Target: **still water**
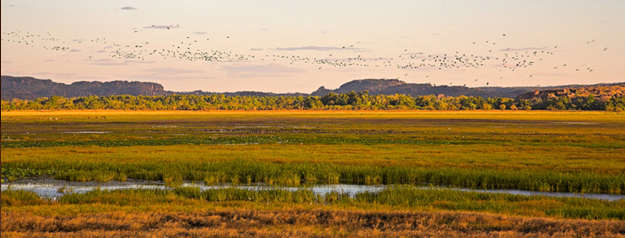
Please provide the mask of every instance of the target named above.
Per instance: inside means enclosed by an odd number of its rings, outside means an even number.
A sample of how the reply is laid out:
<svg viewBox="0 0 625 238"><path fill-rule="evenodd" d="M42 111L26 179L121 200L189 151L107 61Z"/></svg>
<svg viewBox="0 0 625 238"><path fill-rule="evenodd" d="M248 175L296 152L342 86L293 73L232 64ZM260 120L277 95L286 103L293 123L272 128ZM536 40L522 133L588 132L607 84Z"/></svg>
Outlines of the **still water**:
<svg viewBox="0 0 625 238"><path fill-rule="evenodd" d="M82 193L90 191L97 188L104 190L127 189L135 189L139 188L150 189L171 189L162 182L157 181L129 180L125 182L111 181L102 183L94 182L72 182L48 178L35 178L33 179L24 179L2 184L0 189L3 191L10 188L32 191L43 197L58 198L64 194L58 191L62 188L75 193ZM505 193L518 195L531 196L539 195L555 197L575 197L596 199L600 199L610 201L625 199L625 195L603 194L584 194L560 192L545 192L507 189L495 190L490 190L459 188L448 188L459 191L468 191L490 193ZM389 185L366 185L344 184L312 184L305 187L318 194L324 194L333 191L338 191L348 193L351 195L361 192L368 191L373 192L385 189ZM193 186L198 187L202 190L233 187L231 184L206 185L202 182L185 182L180 186ZM240 188L256 190L273 188L276 187L261 183L235 185L235 187ZM290 190L302 189L304 187L287 187L279 186L279 188ZM445 189L434 187L414 187L418 189Z"/></svg>

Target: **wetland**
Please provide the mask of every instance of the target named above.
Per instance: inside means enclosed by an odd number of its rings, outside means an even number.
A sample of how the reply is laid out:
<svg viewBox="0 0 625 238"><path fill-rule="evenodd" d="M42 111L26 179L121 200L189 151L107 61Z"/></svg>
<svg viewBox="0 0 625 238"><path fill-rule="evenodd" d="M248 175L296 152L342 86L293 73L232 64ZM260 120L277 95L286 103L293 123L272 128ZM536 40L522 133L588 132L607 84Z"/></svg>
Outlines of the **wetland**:
<svg viewBox="0 0 625 238"><path fill-rule="evenodd" d="M136 227L145 227L153 223L141 217L159 217L158 225L169 224L174 228L162 232L187 232L185 224L167 220L173 218L190 222L190 216L203 217L196 234L214 234L239 227L255 227L250 223L231 219L235 216L268 224L267 228L253 228L259 234L283 234L274 229L290 219L302 234L307 230L369 229L348 227L321 217L371 217L385 222L385 234L408 234L420 226L392 233L395 219L426 219L431 222L443 222L432 217L453 217L453 221L468 222L474 229L493 223L492 229L519 232L520 219L535 219L535 224L553 224L563 229L599 229L597 234L625 234L625 140L625 119L622 114L606 112L475 111L471 112L324 111L229 111L213 112L191 111L108 111L2 112L2 230L26 235L25 224L33 224L34 232L68 228L64 225L36 225L32 222L45 220L52 224L68 218L78 223L72 234L87 234L90 219L101 219L97 226L114 227L110 217L133 220ZM128 235L124 229L104 230L98 229L99 234ZM448 230L440 227L437 234L459 234L464 225ZM219 230L209 219L229 219ZM547 234L548 228L538 225L534 234ZM504 223L485 222L495 217ZM303 222L295 213L311 219Z"/></svg>

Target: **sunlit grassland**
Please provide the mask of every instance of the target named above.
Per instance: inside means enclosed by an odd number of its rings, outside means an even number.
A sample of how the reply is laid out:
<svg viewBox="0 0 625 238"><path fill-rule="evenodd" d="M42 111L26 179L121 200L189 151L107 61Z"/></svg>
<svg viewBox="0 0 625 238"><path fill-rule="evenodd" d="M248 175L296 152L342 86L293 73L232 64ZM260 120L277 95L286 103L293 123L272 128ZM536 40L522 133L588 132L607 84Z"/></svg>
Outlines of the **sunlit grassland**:
<svg viewBox="0 0 625 238"><path fill-rule="evenodd" d="M238 112L61 111L57 112L8 112L2 114L2 179L30 176L49 176L72 181L94 181L123 180L128 178L172 181L191 180L240 183L253 182L295 185L312 181L356 183L421 184L426 183L488 189L504 188L549 191L609 193L625 194L625 122L621 114L601 112L325 112Z"/></svg>
<svg viewBox="0 0 625 238"><path fill-rule="evenodd" d="M284 133L288 134L309 132L314 134L318 130L337 133L342 130L391 130L401 132L428 133L432 137L445 138L458 133L474 134L477 138L518 133L531 136L547 134L555 137L553 141L560 140L567 141L567 137L574 137L603 134L607 138L611 135L624 133L625 115L616 113L596 112L492 112L488 111L482 112L343 112L288 111L264 112L236 112L142 111L60 111L56 112L2 112L3 135L14 135L22 139L21 133L39 133L40 137L30 136L32 139L41 138L41 134L51 134L44 138L61 138L59 133L93 129L115 133L113 134L81 135L86 139L113 137L155 131L151 134L170 133L200 133L205 131L194 131L194 129L247 129L254 128L283 129L275 134ZM368 133L355 133L364 136ZM285 129L295 130L290 132Z"/></svg>
<svg viewBox="0 0 625 238"><path fill-rule="evenodd" d="M69 192L54 201L20 190L2 190L2 236L164 236L230 236L234 234L252 236L436 236L440 237L477 236L616 236L625 234L625 200L609 201L590 199L467 192L435 187L459 187L481 189L513 189L586 193L625 194L625 115L605 112L564 112L506 111L457 112L343 111L334 112L300 111L245 112L241 111L75 111L21 112L2 112L1 136L1 159L3 184L18 178L45 176L72 181L99 181L136 179L165 181L169 189L96 190L82 194ZM309 183L395 184L376 192L362 192L352 196L338 191L319 196L306 188ZM267 190L255 191L232 187L202 191L194 187L177 187L184 180L202 181L207 184L224 183L261 183L299 187L297 192L271 186ZM429 189L416 189L402 184L422 186L435 185Z"/></svg>
<svg viewBox="0 0 625 238"><path fill-rule="evenodd" d="M568 172L586 172L617 175L625 170L625 163L621 157L622 150L602 148L590 148L564 146L542 147L524 145L511 148L505 145L488 144L482 145L397 145L379 144L375 145L357 144L344 145L338 144L325 145L321 144L304 145L294 144L265 144L261 145L185 145L163 146L131 146L119 147L79 146L32 148L2 148L2 161L6 163L63 161L103 163L164 163L179 162L183 163L229 161L239 159L278 163L295 162L330 163L342 165L407 166L432 168L447 167L475 169L523 169Z"/></svg>
<svg viewBox="0 0 625 238"><path fill-rule="evenodd" d="M443 210L485 212L510 215L539 216L562 218L607 219L625 220L625 200L611 202L593 199L511 195L456 191L445 189L418 189L401 187L392 187L376 192L360 192L353 196L338 191L320 195L306 189L300 189L292 191L276 188L261 190L251 190L236 188L210 189L203 191L196 187L180 187L169 190L155 189L96 190L82 194L69 193L61 197L55 202L38 198L35 193L16 190L2 191L2 201L3 211L14 211L29 212L40 215L70 215L78 213L96 213L117 211L134 212L146 212L150 211L173 212L179 211L196 212L217 207L258 208L268 209L299 208L311 208L318 207L334 209L381 210L396 210L439 211ZM95 207L80 206L91 204Z"/></svg>
<svg viewBox="0 0 625 238"><path fill-rule="evenodd" d="M263 203L244 201L218 202L207 202L195 199L185 199L197 202L185 203L172 197L175 202L155 206L163 209L155 212L144 206L122 206L107 204L67 204L26 206L30 211L2 210L3 221L1 225L3 236L32 236L149 237L157 236L174 237L188 236L201 237L228 237L232 236L271 237L334 237L338 236L351 237L417 237L421 236L436 237L490 237L494 236L515 237L590 237L594 236L617 237L625 232L622 221L616 220L557 219L546 217L533 217L502 215L477 212L441 211L408 211L387 206L368 204L347 206L331 204L321 207L307 204ZM44 207L50 208L44 214L40 214ZM66 215L58 215L66 211Z"/></svg>

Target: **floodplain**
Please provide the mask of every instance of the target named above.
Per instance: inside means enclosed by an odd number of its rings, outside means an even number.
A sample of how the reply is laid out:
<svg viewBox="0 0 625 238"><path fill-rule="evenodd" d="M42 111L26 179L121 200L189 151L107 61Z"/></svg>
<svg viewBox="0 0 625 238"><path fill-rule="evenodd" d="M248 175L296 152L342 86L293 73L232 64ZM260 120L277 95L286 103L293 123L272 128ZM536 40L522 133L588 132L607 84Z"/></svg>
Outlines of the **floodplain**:
<svg viewBox="0 0 625 238"><path fill-rule="evenodd" d="M625 236L625 199L613 200L469 191L460 189L489 190L518 190L542 192L625 195L625 115L611 112L548 111L418 111L122 111L105 110L101 111L15 111L2 113L2 234L40 236L150 236L158 233L173 236L459 236ZM59 198L52 199L30 191L10 188L10 184L34 178L47 178L72 182L97 184L115 181L152 181L164 184L164 188L96 189L84 192L73 192L70 185ZM320 184L381 185L383 189L353 193L338 190L321 194L313 192L312 187ZM223 186L211 189L180 185L191 182ZM244 185L263 185L264 189L245 189Z"/></svg>

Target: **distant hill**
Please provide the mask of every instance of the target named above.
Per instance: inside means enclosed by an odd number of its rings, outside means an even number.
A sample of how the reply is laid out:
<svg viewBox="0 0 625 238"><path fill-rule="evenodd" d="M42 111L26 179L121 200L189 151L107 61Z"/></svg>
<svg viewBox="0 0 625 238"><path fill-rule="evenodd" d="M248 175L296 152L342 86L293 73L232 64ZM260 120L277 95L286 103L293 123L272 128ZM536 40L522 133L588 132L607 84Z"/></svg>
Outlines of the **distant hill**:
<svg viewBox="0 0 625 238"><path fill-rule="evenodd" d="M136 96L140 95L155 96L164 96L176 94L205 95L223 94L227 96L306 96L309 94L297 93L291 93L283 94L260 92L249 91L218 93L220 92L206 92L201 90L190 92L182 92L166 91L161 84L148 82L134 82L122 81L100 82L96 81L90 82L83 81L70 84L58 83L48 79L43 80L30 77L1 76L1 96L2 100L11 100L15 98L20 99L33 100L37 98L56 96L70 97L79 97L95 95L98 96L121 95L131 95Z"/></svg>
<svg viewBox="0 0 625 238"><path fill-rule="evenodd" d="M370 95L376 95L405 94L413 96L432 95L458 96L462 95L467 96L479 96L484 98L495 97L515 98L519 95L525 93L543 90L551 90L568 88L572 88L623 85L624 83L585 85L571 85L540 87L478 87L474 88L462 86L452 86L444 85L438 86L430 84L420 84L408 83L395 79L366 79L362 80L356 80L343 84L337 89L332 90L321 87L312 93L312 95L319 96L323 96L331 92L337 94L342 93L346 93L351 91L360 92L368 90Z"/></svg>
<svg viewBox="0 0 625 238"><path fill-rule="evenodd" d="M100 82L96 81L90 82L83 81L70 84L58 83L48 79L44 80L31 77L23 77L1 76L1 100L22 99L33 100L37 98L54 96L77 97L94 95L98 96L119 95L144 95L155 96L159 95L163 96L175 94L200 95L208 95L223 94L227 96L312 96L324 96L331 92L336 94L352 92L361 92L368 90L370 95L380 95L405 94L413 96L432 95L458 96L462 95L469 96L515 98L519 95L539 91L562 89L571 89L588 87L611 86L625 85L624 83L586 85L570 85L546 87L481 87L473 88L461 86L438 86L430 84L419 84L409 83L396 79L371 79L353 80L342 85L337 89L327 89L323 86L310 94L302 93L278 93L247 91L231 92L210 92L202 91L182 92L166 91L161 84L146 82L134 82L122 81Z"/></svg>
<svg viewBox="0 0 625 238"><path fill-rule="evenodd" d="M379 92L390 87L405 85L406 83L397 79L365 79L361 80L354 80L350 82L346 83L342 85L336 90L330 90L322 86L317 90L310 95L317 96L323 96L331 92L336 93L334 94L347 93L353 91L360 92L368 90L370 94L381 94Z"/></svg>
<svg viewBox="0 0 625 238"><path fill-rule="evenodd" d="M14 98L32 100L42 97L60 96L67 97L76 97L96 95L98 96L119 95L171 95L172 93L164 90L162 85L156 83L142 82L115 81L107 82L100 82L96 81L90 82L83 81L70 84L58 83L48 79L46 80L37 79L30 77L23 77L1 76L1 98L4 100L9 100Z"/></svg>

